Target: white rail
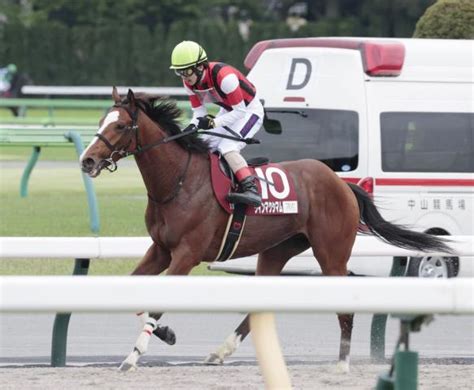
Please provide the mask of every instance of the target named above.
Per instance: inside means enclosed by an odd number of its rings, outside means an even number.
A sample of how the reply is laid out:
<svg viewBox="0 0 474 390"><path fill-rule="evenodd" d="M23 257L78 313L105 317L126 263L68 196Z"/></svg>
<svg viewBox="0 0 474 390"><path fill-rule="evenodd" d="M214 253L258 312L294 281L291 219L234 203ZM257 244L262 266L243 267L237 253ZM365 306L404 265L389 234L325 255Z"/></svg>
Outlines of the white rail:
<svg viewBox="0 0 474 390"><path fill-rule="evenodd" d="M0 237L0 258L63 258L67 257L78 258L88 258L101 259L113 257L125 258L130 257L142 257L152 242L149 237ZM352 256L423 256L428 253L403 249L391 246L371 236L358 236L353 249ZM460 256L474 256L474 236L450 236L450 245ZM299 256L306 257L313 257L312 251L306 251ZM442 254L433 252L427 254Z"/></svg>
<svg viewBox="0 0 474 390"><path fill-rule="evenodd" d="M272 312L340 312L412 314L474 314L474 278L434 279L411 278L283 277L264 277L242 278L222 277L136 276L108 277L50 276L2 276L0 280L0 312L132 312L146 311L155 312L249 312L253 338L259 362L267 388L291 388L290 380L278 342ZM24 258L51 257L97 258L142 256L152 241L147 237L68 237L0 237L0 257ZM357 237L352 256L421 256L418 252L402 250L383 243L372 237ZM453 237L451 246L461 255L473 256L474 252L473 237Z"/></svg>
<svg viewBox="0 0 474 390"><path fill-rule="evenodd" d="M112 86L56 86L26 85L22 87L22 93L26 95L49 95L72 96L90 95L103 96L110 96L112 91ZM187 95L183 87L153 87L131 86L132 87L124 86L117 86L118 93L122 95L126 95L129 88L136 92L142 92L162 96L187 96Z"/></svg>
<svg viewBox="0 0 474 390"><path fill-rule="evenodd" d="M305 277L256 277L248 278L212 276L194 277L169 276L163 277L137 276L119 276L109 277L89 276L85 277L75 276L5 276L0 278L0 312L136 312L140 311L193 312L356 312L371 313L378 312L427 314L431 313L450 314L474 314L474 278L435 279L403 278L356 278L334 277L311 278Z"/></svg>

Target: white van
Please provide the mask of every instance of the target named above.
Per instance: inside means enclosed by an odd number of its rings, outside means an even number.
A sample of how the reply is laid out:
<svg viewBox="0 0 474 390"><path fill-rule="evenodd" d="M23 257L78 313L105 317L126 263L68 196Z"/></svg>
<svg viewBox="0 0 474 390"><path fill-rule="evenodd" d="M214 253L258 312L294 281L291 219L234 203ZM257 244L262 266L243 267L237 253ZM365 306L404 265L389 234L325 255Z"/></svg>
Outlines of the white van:
<svg viewBox="0 0 474 390"><path fill-rule="evenodd" d="M258 146L250 145L243 150L246 157L265 155L276 161L312 158L323 161L345 180L358 183L374 195L374 200L387 220L437 235L474 235L473 199L474 195L474 41L458 40L353 38L299 38L263 41L256 44L248 54L245 63L250 70L248 77L255 84L266 109L267 121L256 137L263 142ZM450 277L472 272L471 261L461 262L455 257L428 257L408 259L407 273L414 276L431 277ZM357 274L388 276L392 262L351 258L348 269ZM221 265L233 266L234 260Z"/></svg>

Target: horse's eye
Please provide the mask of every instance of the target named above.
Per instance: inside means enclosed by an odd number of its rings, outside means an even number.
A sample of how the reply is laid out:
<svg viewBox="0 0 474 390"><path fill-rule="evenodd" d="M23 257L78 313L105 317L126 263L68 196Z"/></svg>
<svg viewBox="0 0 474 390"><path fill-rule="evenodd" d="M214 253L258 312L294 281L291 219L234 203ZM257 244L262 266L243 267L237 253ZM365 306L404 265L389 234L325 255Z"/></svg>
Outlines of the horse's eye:
<svg viewBox="0 0 474 390"><path fill-rule="evenodd" d="M117 124L116 126L117 130L123 130L127 127L123 124Z"/></svg>

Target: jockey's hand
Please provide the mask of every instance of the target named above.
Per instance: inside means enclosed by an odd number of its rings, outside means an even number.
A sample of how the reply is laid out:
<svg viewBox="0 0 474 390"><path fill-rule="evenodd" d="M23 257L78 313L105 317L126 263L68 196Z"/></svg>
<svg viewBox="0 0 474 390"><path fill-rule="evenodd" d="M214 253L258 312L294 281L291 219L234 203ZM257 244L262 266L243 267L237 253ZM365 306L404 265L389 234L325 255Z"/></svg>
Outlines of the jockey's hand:
<svg viewBox="0 0 474 390"><path fill-rule="evenodd" d="M197 127L200 129L207 130L215 127L214 121L212 117L208 116L204 116L206 117L199 117L197 118L199 122L198 123Z"/></svg>

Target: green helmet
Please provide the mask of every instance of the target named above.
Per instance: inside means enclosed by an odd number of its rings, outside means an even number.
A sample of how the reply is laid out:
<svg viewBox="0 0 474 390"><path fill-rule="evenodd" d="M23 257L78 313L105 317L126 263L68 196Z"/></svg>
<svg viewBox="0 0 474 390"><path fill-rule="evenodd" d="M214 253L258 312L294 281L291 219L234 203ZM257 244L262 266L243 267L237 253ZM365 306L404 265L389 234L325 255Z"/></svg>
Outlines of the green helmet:
<svg viewBox="0 0 474 390"><path fill-rule="evenodd" d="M183 41L176 46L173 50L171 57L171 64L170 69L183 69L191 67L207 61L207 55L205 51L198 43L191 41Z"/></svg>

